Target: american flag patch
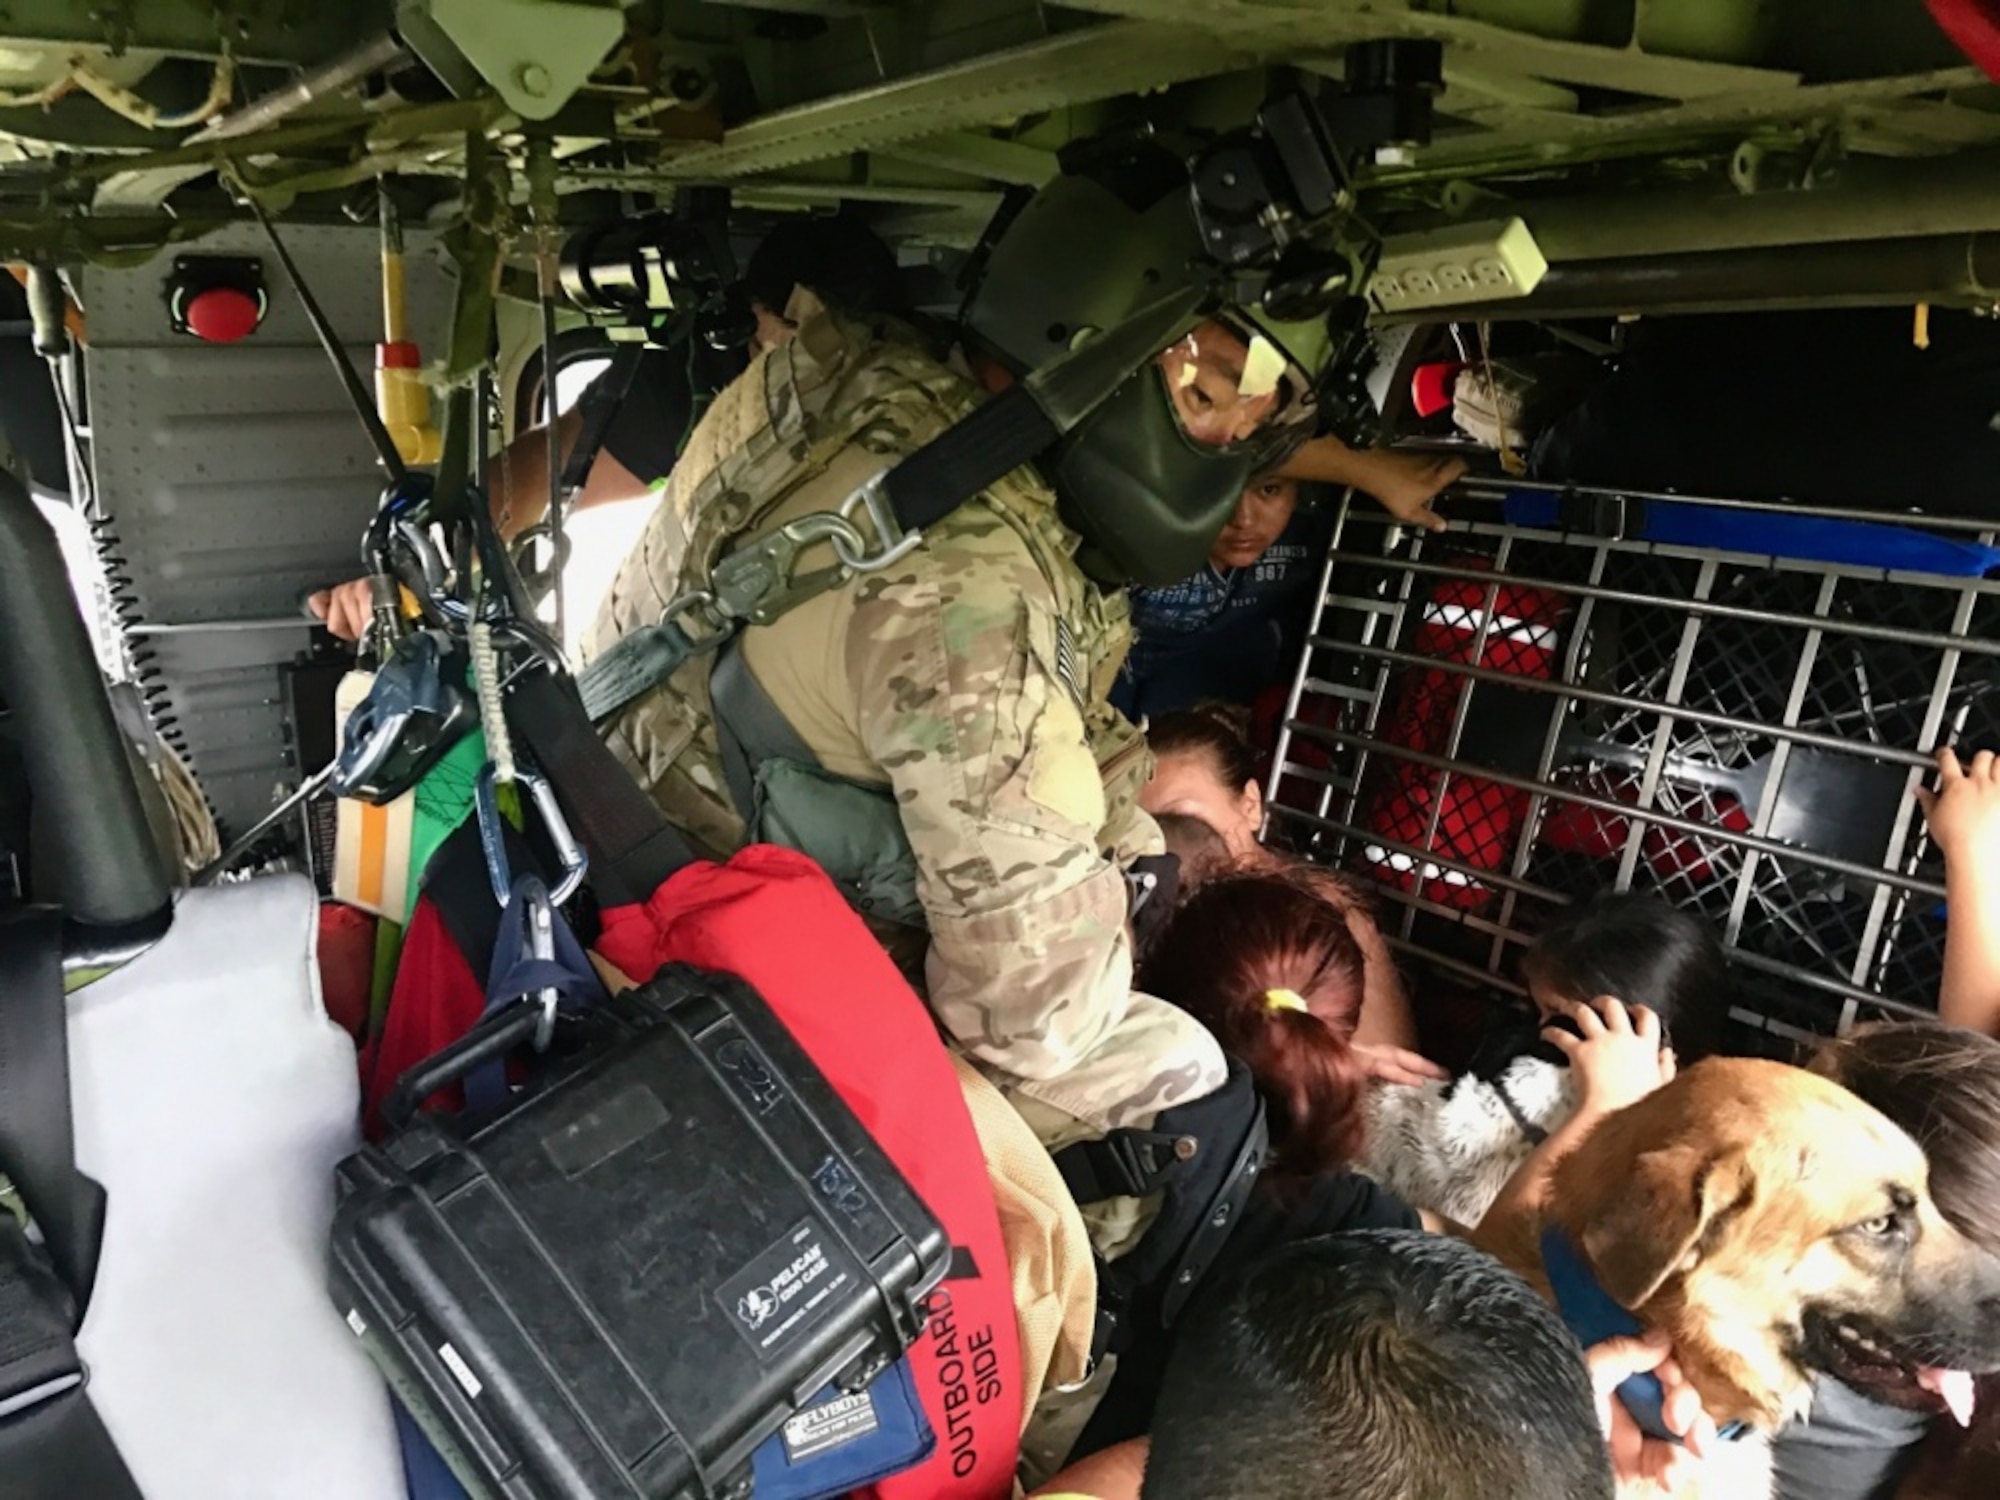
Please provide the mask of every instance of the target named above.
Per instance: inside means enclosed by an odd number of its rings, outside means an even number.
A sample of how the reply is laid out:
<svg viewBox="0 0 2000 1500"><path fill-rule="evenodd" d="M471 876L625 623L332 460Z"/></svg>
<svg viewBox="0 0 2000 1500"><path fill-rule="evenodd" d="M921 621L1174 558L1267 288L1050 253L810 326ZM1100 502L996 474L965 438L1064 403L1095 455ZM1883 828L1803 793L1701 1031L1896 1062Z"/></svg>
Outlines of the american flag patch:
<svg viewBox="0 0 2000 1500"><path fill-rule="evenodd" d="M1066 621L1057 620L1055 671L1080 710L1085 705L1078 679L1075 644L1072 633Z"/></svg>

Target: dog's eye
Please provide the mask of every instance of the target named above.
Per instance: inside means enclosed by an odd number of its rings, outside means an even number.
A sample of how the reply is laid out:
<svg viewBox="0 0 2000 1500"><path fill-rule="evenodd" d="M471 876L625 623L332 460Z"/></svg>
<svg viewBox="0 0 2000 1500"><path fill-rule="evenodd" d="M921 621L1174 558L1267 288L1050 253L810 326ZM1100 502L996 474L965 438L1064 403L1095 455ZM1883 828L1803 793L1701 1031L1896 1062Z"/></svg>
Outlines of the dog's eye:
<svg viewBox="0 0 2000 1500"><path fill-rule="evenodd" d="M1897 1216L1889 1213L1864 1221L1859 1227L1863 1234L1877 1238L1888 1237L1896 1232L1900 1222Z"/></svg>

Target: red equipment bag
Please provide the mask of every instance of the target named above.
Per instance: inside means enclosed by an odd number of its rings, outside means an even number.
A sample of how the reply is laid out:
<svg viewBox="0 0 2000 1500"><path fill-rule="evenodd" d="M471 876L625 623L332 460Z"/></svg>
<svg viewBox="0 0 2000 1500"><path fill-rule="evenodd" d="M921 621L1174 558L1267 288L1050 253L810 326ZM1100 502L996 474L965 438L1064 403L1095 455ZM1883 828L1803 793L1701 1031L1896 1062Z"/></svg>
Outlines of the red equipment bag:
<svg viewBox="0 0 2000 1500"><path fill-rule="evenodd" d="M1512 856L1516 835L1528 811L1531 794L1456 767L1450 771L1384 754L1363 824L1367 831L1438 858L1432 861L1382 843L1364 846L1363 867L1379 880L1441 906L1466 912L1484 908L1494 892L1476 873L1501 870ZM1490 624L1487 619L1489 585L1468 579L1442 579L1424 606L1406 651L1443 663L1461 663L1532 680L1550 680L1557 671L1570 600L1557 592L1500 581L1494 590ZM1453 752L1452 731L1465 693L1480 694L1483 685L1449 669L1410 666L1402 672L1393 707L1378 731L1381 742L1440 759ZM1485 644L1476 664L1472 655L1484 626ZM1458 559L1467 567L1490 567L1484 559ZM1480 709L1476 702L1467 708L1467 723Z"/></svg>
<svg viewBox="0 0 2000 1500"><path fill-rule="evenodd" d="M948 1230L955 1250L953 1272L934 1303L927 1336L908 1353L922 1402L940 1442L929 1461L860 1492L886 1500L986 1500L1011 1494L1022 1418L1019 1341L1005 1249L982 1153L953 1068L928 1010L827 876L800 853L753 845L723 865L699 863L677 872L644 903L607 910L597 951L629 977L642 983L669 961L735 973L756 989Z"/></svg>

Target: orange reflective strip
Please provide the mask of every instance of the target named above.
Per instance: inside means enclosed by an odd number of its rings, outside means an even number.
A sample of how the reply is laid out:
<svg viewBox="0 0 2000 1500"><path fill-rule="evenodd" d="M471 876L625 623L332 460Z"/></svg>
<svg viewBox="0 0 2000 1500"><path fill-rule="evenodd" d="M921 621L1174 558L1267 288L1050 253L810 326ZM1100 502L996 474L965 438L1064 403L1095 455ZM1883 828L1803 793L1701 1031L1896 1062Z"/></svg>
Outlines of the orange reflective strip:
<svg viewBox="0 0 2000 1500"><path fill-rule="evenodd" d="M387 807L364 803L360 805L359 846L356 875L357 904L378 909L382 901L387 851L389 811Z"/></svg>

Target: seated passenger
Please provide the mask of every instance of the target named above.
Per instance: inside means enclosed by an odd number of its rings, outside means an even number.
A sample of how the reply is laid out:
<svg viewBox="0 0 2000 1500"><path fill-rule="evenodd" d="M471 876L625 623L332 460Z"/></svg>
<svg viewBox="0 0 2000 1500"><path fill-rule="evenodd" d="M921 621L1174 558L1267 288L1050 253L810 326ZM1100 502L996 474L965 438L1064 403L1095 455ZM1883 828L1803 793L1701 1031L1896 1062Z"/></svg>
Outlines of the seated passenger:
<svg viewBox="0 0 2000 1500"><path fill-rule="evenodd" d="M1201 819L1216 831L1234 857L1257 855L1263 818L1263 798L1253 751L1241 735L1215 711L1198 709L1162 715L1146 724L1146 738L1155 758L1154 774L1141 793L1141 807L1154 815L1181 814Z"/></svg>
<svg viewBox="0 0 2000 1500"><path fill-rule="evenodd" d="M2000 1382L1987 1378L1976 1402L1973 1384L1885 1363L1857 1366L1846 1380L1820 1379L1808 1418L1781 1431L1775 1445L1779 1500L1886 1500L1922 1461L1916 1495L1955 1496L1994 1492L2000 1476ZM1809 1066L1857 1094L1916 1139L1930 1160L1932 1194L1947 1221L1979 1245L2000 1254L2000 1042L1967 1030L1924 1022L1868 1025L1823 1046ZM1960 1425L1938 1421L1949 1412Z"/></svg>
<svg viewBox="0 0 2000 1500"><path fill-rule="evenodd" d="M1587 1365L1552 1307L1486 1254L1455 1240L1390 1230L1328 1236L1281 1252L1196 1307L1167 1370L1152 1435L1074 1465L1038 1494L1052 1500L1214 1500L1218 1497L1303 1500L1610 1500L1616 1475L1644 1484L1659 1476L1670 1494L1685 1462L1682 1450L1636 1436L1609 1398L1617 1383L1638 1370L1658 1370L1669 1388L1670 1426L1686 1433L1700 1423L1692 1396L1656 1342L1619 1339L1591 1350Z"/></svg>
<svg viewBox="0 0 2000 1500"><path fill-rule="evenodd" d="M1454 1081L1377 1088L1371 1097L1371 1122L1361 1168L1398 1195L1455 1223L1476 1226L1529 1155L1577 1112L1583 1093L1567 1059L1576 1039L1558 1030L1552 1042L1537 1042L1531 1029L1507 1025L1481 1049L1472 1070ZM1728 974L1719 943L1707 923L1647 894L1601 896L1564 912L1539 935L1522 960L1539 1028L1569 1016L1594 1036L1607 1022L1586 1003L1606 995L1635 1008L1630 1025L1641 1040L1649 1033L1670 1044L1677 1062L1687 1064L1718 1051L1727 1010ZM1628 1024L1622 1007L1610 1018L1613 1026ZM1621 1086L1616 1104L1630 1102Z"/></svg>
<svg viewBox="0 0 2000 1500"><path fill-rule="evenodd" d="M1461 460L1379 450L1352 450L1326 436L1307 445L1281 468L1255 477L1244 492L1200 571L1171 584L1131 591L1136 640L1110 697L1131 718L1188 710L1206 699L1248 705L1285 679L1298 655L1312 608L1312 586L1317 580L1331 534L1331 515L1300 506L1301 482L1323 479L1360 488L1401 519L1425 526L1443 525L1429 508L1433 498L1464 471Z"/></svg>
<svg viewBox="0 0 2000 1500"><path fill-rule="evenodd" d="M1991 751L1981 751L1963 766L1953 749L1938 750L1939 790L1917 789L1930 833L1946 861L1947 917L1945 963L1938 1008L1941 1020L2000 1037L2000 762Z"/></svg>
<svg viewBox="0 0 2000 1500"><path fill-rule="evenodd" d="M1295 869L1230 870L1197 886L1154 938L1139 967L1137 987L1185 1010L1210 1029L1226 1053L1248 1068L1264 1105L1271 1150L1253 1195L1205 1282L1220 1287L1278 1245L1359 1227L1418 1228L1424 1221L1411 1208L1348 1168L1362 1145L1369 1064L1353 1043L1363 999L1362 954L1341 914ZM1116 1374L1078 1449L1091 1452L1147 1431L1172 1332L1150 1330L1121 1356Z"/></svg>
<svg viewBox="0 0 2000 1500"><path fill-rule="evenodd" d="M1175 815L1193 817L1209 825L1238 862L1293 868L1299 863L1267 851L1257 841L1264 811L1251 748L1217 711L1201 710L1162 716L1147 726L1147 739L1156 759L1154 774L1140 794L1140 806L1158 818ZM1441 1074L1415 1054L1416 1030L1396 966L1372 916L1369 899L1362 885L1322 866L1302 866L1318 894L1340 911L1363 957L1365 999L1354 1037L1372 1066L1384 1076L1414 1082Z"/></svg>
<svg viewBox="0 0 2000 1500"><path fill-rule="evenodd" d="M1366 1066L1352 1045L1363 1004L1363 957L1341 912L1296 875L1262 869L1227 873L1203 882L1188 895L1155 940L1138 972L1138 987L1180 1007L1209 1027L1228 1054L1247 1064L1264 1099L1273 1152L1261 1185L1291 1198L1326 1174L1340 1172L1356 1158L1365 1124Z"/></svg>
<svg viewBox="0 0 2000 1500"><path fill-rule="evenodd" d="M1328 516L1310 507L1301 511L1299 483L1276 473L1254 478L1211 547L1206 565L1193 576L1161 587L1132 589L1131 600L1135 640L1111 695L1113 704L1134 719L1186 711L1207 700L1247 705L1282 680L1301 644L1311 608L1310 588L1319 571L1330 534Z"/></svg>

